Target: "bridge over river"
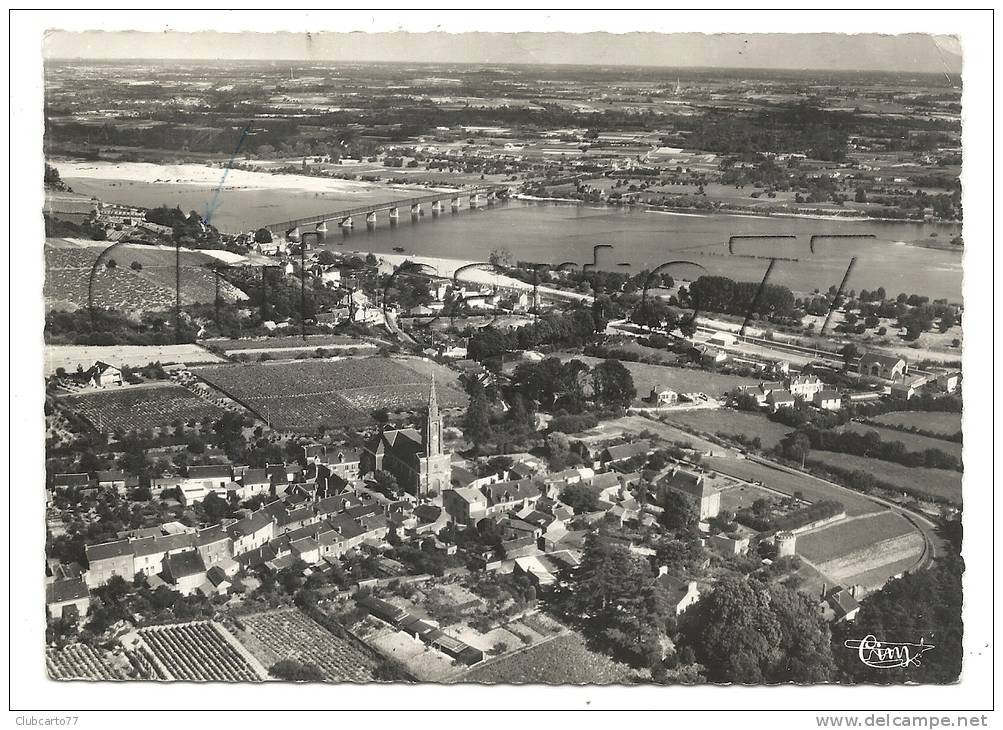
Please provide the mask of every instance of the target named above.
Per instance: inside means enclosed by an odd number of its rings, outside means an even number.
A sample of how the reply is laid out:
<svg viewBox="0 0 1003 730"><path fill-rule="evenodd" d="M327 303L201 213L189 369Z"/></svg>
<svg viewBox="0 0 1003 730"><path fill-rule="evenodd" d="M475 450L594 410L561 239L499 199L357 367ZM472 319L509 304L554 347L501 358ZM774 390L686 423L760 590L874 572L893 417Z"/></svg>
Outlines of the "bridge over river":
<svg viewBox="0 0 1003 730"><path fill-rule="evenodd" d="M332 222L341 227L353 227L357 218L365 217L367 225L375 225L378 213L386 211L391 222L399 219L401 207L409 211L411 216L416 217L423 214L422 205L430 204L432 212L441 212L445 210L447 200L452 211L461 208L461 199L466 198L468 206L472 208L478 207L483 199L487 205L493 205L496 200L507 197L510 191L508 186L496 185L490 185L460 190L435 192L415 197L380 203L373 203L312 216L264 225L274 235L282 235L291 240L299 240L301 236L313 232L323 239L328 230L328 223Z"/></svg>

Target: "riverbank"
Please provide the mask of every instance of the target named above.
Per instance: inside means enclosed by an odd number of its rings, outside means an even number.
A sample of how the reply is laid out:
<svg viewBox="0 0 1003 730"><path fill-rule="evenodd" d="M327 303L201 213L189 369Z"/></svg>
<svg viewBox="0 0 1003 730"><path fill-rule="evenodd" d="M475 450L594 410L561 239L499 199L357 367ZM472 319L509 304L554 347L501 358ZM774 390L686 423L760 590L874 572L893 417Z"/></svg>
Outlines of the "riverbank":
<svg viewBox="0 0 1003 730"><path fill-rule="evenodd" d="M479 268L472 268L462 271L456 276L457 270L479 262L461 259L402 254L377 254L378 258L397 268L406 261L423 264L434 268L436 276L444 278L455 278L460 281L482 285L496 286L529 291L533 289L532 284L492 271L489 265ZM561 290L543 286L537 288L539 295L578 301L591 301L591 296L583 293Z"/></svg>
<svg viewBox="0 0 1003 730"><path fill-rule="evenodd" d="M446 191L447 189L422 186L364 182L304 175L262 172L188 163L171 165L137 162L95 162L52 159L51 163L59 169L61 178L73 180L108 180L129 183L187 185L206 190L221 188L223 192L239 190L296 190L312 193L325 193L343 195L371 195L374 190L405 191L410 195L414 191Z"/></svg>

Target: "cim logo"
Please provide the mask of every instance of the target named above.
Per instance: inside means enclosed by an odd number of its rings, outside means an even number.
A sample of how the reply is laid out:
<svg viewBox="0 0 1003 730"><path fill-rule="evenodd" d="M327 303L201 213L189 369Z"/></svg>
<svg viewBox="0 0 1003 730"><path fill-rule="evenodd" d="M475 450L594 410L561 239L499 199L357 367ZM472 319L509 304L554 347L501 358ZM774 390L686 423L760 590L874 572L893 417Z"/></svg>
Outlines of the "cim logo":
<svg viewBox="0 0 1003 730"><path fill-rule="evenodd" d="M935 648L935 646L925 644L925 640L921 639L920 643L896 642L885 642L877 640L874 635L868 635L861 639L849 639L844 642L844 647L856 650L860 661L868 667L883 669L902 668L921 665L921 658L924 653Z"/></svg>

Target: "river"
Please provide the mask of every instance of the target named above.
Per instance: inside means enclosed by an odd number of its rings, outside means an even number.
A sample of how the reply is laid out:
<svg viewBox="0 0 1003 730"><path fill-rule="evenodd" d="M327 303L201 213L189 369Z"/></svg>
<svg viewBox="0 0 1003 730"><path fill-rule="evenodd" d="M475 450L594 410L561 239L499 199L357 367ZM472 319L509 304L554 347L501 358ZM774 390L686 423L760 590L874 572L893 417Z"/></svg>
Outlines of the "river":
<svg viewBox="0 0 1003 730"><path fill-rule="evenodd" d="M948 241L960 233L960 225L709 214L695 215L560 203L511 200L492 206L433 214L430 210L412 220L404 209L399 223L392 226L383 212L374 228L358 221L354 230L340 229L332 221L325 245L335 250L354 250L387 253L402 248L407 254L486 261L494 248L507 247L517 259L556 264L567 261L591 263L596 244L610 245L598 251L597 264L603 269L635 271L673 261L690 261L665 270L678 278L690 279L703 273L726 275L737 280L761 280L772 256L778 257L769 281L804 292L840 284L852 257L856 259L846 289L874 289L882 285L890 296L902 291L961 302L962 253L912 245L922 241ZM362 204L358 197L342 202L339 195L321 195L300 189L244 189L224 192L214 221L224 230L251 229L270 222ZM108 201L152 207L165 203L180 204L183 209L201 210L212 191L205 186L155 183L122 185L122 181L64 178L76 190ZM808 248L811 235L872 235L876 238L817 239L814 254ZM735 235L750 236L784 235L795 239L736 240L730 255L728 239ZM375 202L386 197L369 192Z"/></svg>

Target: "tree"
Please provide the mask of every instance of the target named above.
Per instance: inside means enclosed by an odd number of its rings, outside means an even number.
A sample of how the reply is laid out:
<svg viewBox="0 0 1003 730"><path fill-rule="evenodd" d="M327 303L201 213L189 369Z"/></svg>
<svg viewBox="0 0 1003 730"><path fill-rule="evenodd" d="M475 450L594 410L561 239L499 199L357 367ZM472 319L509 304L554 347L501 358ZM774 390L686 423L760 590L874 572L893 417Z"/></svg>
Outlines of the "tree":
<svg viewBox="0 0 1003 730"><path fill-rule="evenodd" d="M804 433L800 431L796 431L782 440L780 446L783 456L794 461L799 461L803 464L807 457L810 451L811 443L810 438Z"/></svg>
<svg viewBox="0 0 1003 730"><path fill-rule="evenodd" d="M202 507L206 514L207 520L210 524L218 524L223 518L229 514L230 510L228 503L214 492L209 492L202 501Z"/></svg>
<svg viewBox="0 0 1003 730"><path fill-rule="evenodd" d="M293 659L284 659L275 663L269 670L269 674L276 678L288 681L295 681L299 682L304 681L324 681L325 678L323 673L316 665L304 663Z"/></svg>
<svg viewBox="0 0 1003 730"><path fill-rule="evenodd" d="M475 450L478 450L491 441L493 436L490 418L490 408L484 388L476 383L476 387L472 386L467 409L463 419L463 432L466 439L474 445Z"/></svg>
<svg viewBox="0 0 1003 730"><path fill-rule="evenodd" d="M635 398L637 394L630 371L620 361L613 359L607 359L592 369L592 375L594 398L597 405L625 410Z"/></svg>
<svg viewBox="0 0 1003 730"><path fill-rule="evenodd" d="M670 611L663 591L657 583L647 562L621 545L610 542L595 534L587 537L581 564L563 577L569 588L556 590L554 598L559 609L572 621L582 624L588 634L608 644L616 653L625 654L632 660L646 661L658 651L658 641L666 632L666 624Z"/></svg>
<svg viewBox="0 0 1003 730"><path fill-rule="evenodd" d="M260 228L255 232L254 239L255 242L261 244L271 243L273 239L270 231L266 228Z"/></svg>
<svg viewBox="0 0 1003 730"><path fill-rule="evenodd" d="M754 684L793 682L810 683L830 681L835 675L830 630L813 598L779 585L771 585L748 579L731 577L721 580L710 593L684 614L681 622L680 646L691 650L697 662L703 666L709 681Z"/></svg>
<svg viewBox="0 0 1003 730"><path fill-rule="evenodd" d="M391 473L384 470L378 470L374 472L373 480L378 491L389 497L393 497L399 494L400 488L396 477Z"/></svg>
<svg viewBox="0 0 1003 730"><path fill-rule="evenodd" d="M497 247L490 252L489 257L489 262L494 266L507 269L515 267L515 260L513 254L506 247Z"/></svg>
<svg viewBox="0 0 1003 730"><path fill-rule="evenodd" d="M560 501L572 508L576 514L584 514L597 511L599 504L599 498L597 492L589 486L581 483L567 485L561 492L559 496Z"/></svg>
<svg viewBox="0 0 1003 730"><path fill-rule="evenodd" d="M849 370L855 360L861 356L859 349L852 343L848 343L840 350L840 354L842 355L844 363L844 369Z"/></svg>
<svg viewBox="0 0 1003 730"><path fill-rule="evenodd" d="M681 492L671 489L667 489L662 500L663 511L660 516L661 522L666 528L674 530L685 529L695 525L699 518L699 513L693 500Z"/></svg>

